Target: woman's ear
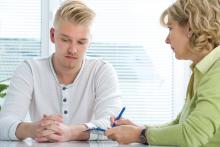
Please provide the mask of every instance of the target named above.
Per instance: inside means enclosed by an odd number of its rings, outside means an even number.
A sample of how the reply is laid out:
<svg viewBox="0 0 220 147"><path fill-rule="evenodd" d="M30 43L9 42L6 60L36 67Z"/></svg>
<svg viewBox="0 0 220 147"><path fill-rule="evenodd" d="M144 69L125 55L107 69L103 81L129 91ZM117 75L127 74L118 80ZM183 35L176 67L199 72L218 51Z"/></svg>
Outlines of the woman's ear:
<svg viewBox="0 0 220 147"><path fill-rule="evenodd" d="M191 37L193 33L191 28L188 23L187 26L188 32L187 37L190 38Z"/></svg>
<svg viewBox="0 0 220 147"><path fill-rule="evenodd" d="M52 27L50 30L50 38L52 43L55 43L55 29Z"/></svg>
<svg viewBox="0 0 220 147"><path fill-rule="evenodd" d="M192 33L188 33L187 37L190 38L192 35Z"/></svg>

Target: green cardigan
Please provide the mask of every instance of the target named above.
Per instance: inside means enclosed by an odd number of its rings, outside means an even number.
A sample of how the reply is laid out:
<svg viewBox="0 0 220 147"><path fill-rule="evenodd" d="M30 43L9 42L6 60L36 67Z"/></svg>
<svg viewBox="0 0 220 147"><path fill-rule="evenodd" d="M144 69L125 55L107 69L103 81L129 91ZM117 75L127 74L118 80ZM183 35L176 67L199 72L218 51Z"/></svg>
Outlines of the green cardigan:
<svg viewBox="0 0 220 147"><path fill-rule="evenodd" d="M188 86L186 102L181 112L175 120L169 124L157 127L149 127L146 135L148 140L149 144L154 145L170 145L182 147L220 147L220 46L218 46L201 60L200 62L194 66L191 66L193 72Z"/></svg>

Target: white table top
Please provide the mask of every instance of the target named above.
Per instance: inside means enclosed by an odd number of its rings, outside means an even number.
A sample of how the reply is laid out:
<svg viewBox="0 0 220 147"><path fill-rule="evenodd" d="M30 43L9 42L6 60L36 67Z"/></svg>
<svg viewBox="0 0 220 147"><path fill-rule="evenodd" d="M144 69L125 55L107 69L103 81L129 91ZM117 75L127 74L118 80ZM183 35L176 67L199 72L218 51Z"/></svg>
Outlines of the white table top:
<svg viewBox="0 0 220 147"><path fill-rule="evenodd" d="M136 143L127 145L120 145L116 142L112 141L75 141L59 143L38 143L34 141L30 140L26 140L24 141L0 141L0 147L148 147L145 145ZM162 146L149 146L152 147L164 147ZM167 145L166 147L168 147Z"/></svg>

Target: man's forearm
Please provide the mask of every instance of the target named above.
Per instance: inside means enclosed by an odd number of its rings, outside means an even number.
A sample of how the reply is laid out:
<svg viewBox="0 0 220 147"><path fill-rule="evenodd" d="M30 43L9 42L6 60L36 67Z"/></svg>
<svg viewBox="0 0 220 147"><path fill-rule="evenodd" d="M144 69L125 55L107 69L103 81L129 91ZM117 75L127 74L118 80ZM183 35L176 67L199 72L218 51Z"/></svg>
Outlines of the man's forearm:
<svg viewBox="0 0 220 147"><path fill-rule="evenodd" d="M69 131L67 131L65 135L65 136L70 139L66 139L68 140L88 140L90 136L89 132L83 132L87 129L86 125L81 124L79 125L73 125L69 126ZM33 138L37 137L33 134L36 134L36 127L35 123L31 123L23 122L19 124L16 130L16 134L15 132L17 138L21 140L23 140L29 137ZM70 133L67 133L68 132Z"/></svg>
<svg viewBox="0 0 220 147"><path fill-rule="evenodd" d="M88 140L90 136L89 132L85 132L86 129L88 129L86 125L82 124L78 125L74 125L70 126L71 130L71 137L72 139L70 140Z"/></svg>
<svg viewBox="0 0 220 147"><path fill-rule="evenodd" d="M23 140L29 137L34 137L31 130L34 130L32 129L34 125L35 124L26 122L22 122L17 126L16 133L15 134L18 139Z"/></svg>

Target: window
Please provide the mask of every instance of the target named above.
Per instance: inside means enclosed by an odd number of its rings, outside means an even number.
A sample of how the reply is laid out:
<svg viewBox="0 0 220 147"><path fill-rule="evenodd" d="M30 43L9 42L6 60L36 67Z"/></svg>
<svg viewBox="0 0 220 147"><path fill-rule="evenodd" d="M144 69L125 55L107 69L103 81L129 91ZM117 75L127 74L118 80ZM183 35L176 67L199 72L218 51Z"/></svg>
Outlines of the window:
<svg viewBox="0 0 220 147"><path fill-rule="evenodd" d="M10 78L17 65L26 59L35 57L41 55L41 0L20 0L19 2L15 0L1 0L0 3L0 60L0 81Z"/></svg>
<svg viewBox="0 0 220 147"><path fill-rule="evenodd" d="M88 50L87 55L97 57L101 57L113 64L118 73L122 97L123 105L127 107L124 117L128 118L140 124L153 123L163 123L175 118L182 106L185 89L183 81L184 81L183 63L179 61L176 61L169 46L165 44L165 38L168 32L168 30L160 25L159 21L160 15L164 9L168 7L174 0L168 0L164 1L158 0L153 1L139 0L119 0L84 0L97 14L93 27L92 36L92 42L91 46Z"/></svg>
<svg viewBox="0 0 220 147"><path fill-rule="evenodd" d="M42 30L41 23L41 0L1 0L0 3L0 82L5 81L3 82L9 83L9 80L17 66L19 64L26 59L32 58L37 56L41 56L42 52L41 51L42 46L41 33L41 28ZM0 99L0 106L4 99Z"/></svg>
<svg viewBox="0 0 220 147"><path fill-rule="evenodd" d="M91 46L86 53L90 56L101 57L113 64L118 74L122 96L122 101L126 109L124 117L128 118L140 124L153 123L161 123L166 122L174 118L182 106L184 98L186 81L185 65L180 61L176 61L170 48L164 41L168 30L159 25L159 17L163 10L171 4L174 0L168 0L164 1L158 0L151 1L141 0L104 0L84 0L97 14L92 31L93 39ZM15 0L0 0L0 81L5 79L10 78L17 65L24 60L30 58L47 55L54 51L54 47L49 42L49 31L48 26L52 25L52 14L61 0L20 0L19 3Z"/></svg>

